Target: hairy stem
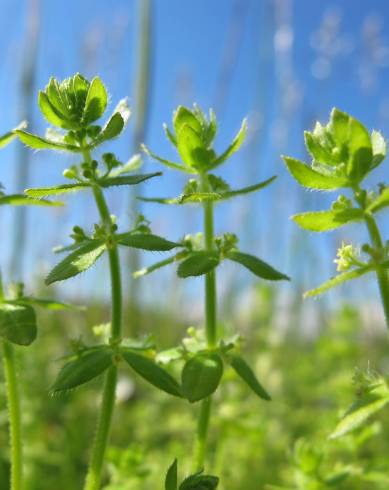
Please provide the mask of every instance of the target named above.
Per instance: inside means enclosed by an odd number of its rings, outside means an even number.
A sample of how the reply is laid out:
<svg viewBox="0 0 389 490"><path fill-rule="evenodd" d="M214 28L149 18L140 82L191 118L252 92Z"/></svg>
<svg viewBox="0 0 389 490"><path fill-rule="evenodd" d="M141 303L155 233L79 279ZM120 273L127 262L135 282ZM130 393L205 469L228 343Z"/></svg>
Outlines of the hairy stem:
<svg viewBox="0 0 389 490"><path fill-rule="evenodd" d="M216 286L216 278L215 271L213 270L205 275L205 324L207 344L210 349L215 348L217 341L217 309ZM193 464L193 471L200 471L204 466L207 440L212 404L212 399L209 397L202 401L200 411L198 422L194 455ZM205 201L203 205L204 213L204 240L205 250L210 251L214 248L214 228L213 205L212 201ZM201 189L206 192L208 188L208 183L205 176L201 176Z"/></svg>
<svg viewBox="0 0 389 490"><path fill-rule="evenodd" d="M387 327L389 328L389 279L387 270L382 267L378 266L376 270L376 274L382 303ZM374 247L381 249L383 248L383 243L381 235L379 229L375 220L374 216L370 214L365 214L365 221L367 226L371 241Z"/></svg>
<svg viewBox="0 0 389 490"><path fill-rule="evenodd" d="M22 490L23 480L23 476L22 459L23 455L22 448L21 425L21 415L20 400L15 362L14 350L12 344L5 340L3 342L3 358L6 386L6 391L9 419L10 440L11 454L11 490Z"/></svg>
<svg viewBox="0 0 389 490"><path fill-rule="evenodd" d="M84 488L86 490L98 490L100 487L105 454L109 438L114 408L117 379L117 366L111 366L106 374L102 399L101 409L92 450L88 471ZM114 243L108 250L111 280L111 296L112 302L111 325L111 343L120 342L122 331L122 292L119 255L117 246ZM112 226L112 220L102 190L98 185L93 186L93 193L102 223L108 227ZM91 158L89 153L85 152L83 157L89 162Z"/></svg>

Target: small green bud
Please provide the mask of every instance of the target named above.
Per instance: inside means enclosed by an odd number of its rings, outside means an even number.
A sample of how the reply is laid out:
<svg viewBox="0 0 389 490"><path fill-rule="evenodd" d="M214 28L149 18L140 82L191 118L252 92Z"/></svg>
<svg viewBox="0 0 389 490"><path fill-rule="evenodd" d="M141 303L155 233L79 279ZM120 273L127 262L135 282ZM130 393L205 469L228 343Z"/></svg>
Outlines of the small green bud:
<svg viewBox="0 0 389 490"><path fill-rule="evenodd" d="M74 170L68 168L63 171L63 176L68 179L74 179L76 178L76 174L75 174Z"/></svg>

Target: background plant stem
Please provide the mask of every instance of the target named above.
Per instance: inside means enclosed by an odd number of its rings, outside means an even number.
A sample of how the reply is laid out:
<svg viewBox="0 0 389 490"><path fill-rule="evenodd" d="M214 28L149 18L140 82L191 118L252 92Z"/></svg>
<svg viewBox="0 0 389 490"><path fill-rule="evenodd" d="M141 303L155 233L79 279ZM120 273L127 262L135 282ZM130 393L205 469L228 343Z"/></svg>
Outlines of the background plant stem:
<svg viewBox="0 0 389 490"><path fill-rule="evenodd" d="M105 379L100 416L98 422L87 475L84 490L98 490L100 487L105 454L109 438L112 419L114 409L117 378L117 366L111 366L107 373ZM122 293L120 267L119 255L117 246L113 245L108 251L111 279L111 293L112 303L111 326L111 342L120 341L122 330ZM103 224L108 227L112 225L111 217L101 188L96 185L92 188L98 210ZM87 161L91 160L90 154L87 152L83 153Z"/></svg>
<svg viewBox="0 0 389 490"><path fill-rule="evenodd" d="M12 344L5 340L3 342L3 358L6 386L7 399L9 418L10 441L11 451L11 490L22 490L23 480L23 476L22 459L23 455L21 433L21 417L20 400L16 370L14 350Z"/></svg>
<svg viewBox="0 0 389 490"><path fill-rule="evenodd" d="M205 279L205 324L207 344L208 348L212 349L216 346L217 338L217 320L216 276L214 270L206 274ZM204 466L207 440L212 404L212 399L209 397L201 402L200 412L198 422L193 464L193 471L200 471ZM210 251L214 248L214 228L213 205L212 201L205 201L203 205L204 213L204 240L205 250ZM201 176L201 186L203 191L207 191L208 185L206 176Z"/></svg>

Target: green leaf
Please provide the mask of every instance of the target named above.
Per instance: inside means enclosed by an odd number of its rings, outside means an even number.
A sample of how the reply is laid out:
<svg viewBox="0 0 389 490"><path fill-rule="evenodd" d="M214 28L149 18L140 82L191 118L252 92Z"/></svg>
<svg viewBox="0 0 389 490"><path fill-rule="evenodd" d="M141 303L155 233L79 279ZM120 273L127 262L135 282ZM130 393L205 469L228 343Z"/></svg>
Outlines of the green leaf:
<svg viewBox="0 0 389 490"><path fill-rule="evenodd" d="M177 149L184 163L189 167L198 168L209 166L209 150L206 149L200 135L188 124L184 124L180 129L179 133L177 133Z"/></svg>
<svg viewBox="0 0 389 490"><path fill-rule="evenodd" d="M139 354L130 349L121 348L121 354L124 360L132 369L149 383L163 391L174 396L182 398L181 388L175 379L164 369L149 358Z"/></svg>
<svg viewBox="0 0 389 490"><path fill-rule="evenodd" d="M389 187L388 187L383 190L373 202L368 205L367 210L369 212L375 213L383 209L388 206L389 206Z"/></svg>
<svg viewBox="0 0 389 490"><path fill-rule="evenodd" d="M107 105L107 93L105 87L100 78L97 75L91 82L88 91L83 114L83 124L89 124L98 119L102 116L106 109Z"/></svg>
<svg viewBox="0 0 389 490"><path fill-rule="evenodd" d="M42 199L36 199L23 195L6 195L0 197L0 205L26 206L30 205L41 206L63 206L63 203L58 201L50 201Z"/></svg>
<svg viewBox="0 0 389 490"><path fill-rule="evenodd" d="M372 164L373 153L372 150L372 145L368 131L359 121L351 117L350 116L349 126L350 130L349 133L348 146L350 154L350 159L348 167L348 175L353 179L359 181L368 173Z"/></svg>
<svg viewBox="0 0 389 490"><path fill-rule="evenodd" d="M117 235L117 240L120 245L146 250L153 251L168 251L181 245L178 243L172 242L161 237L151 234L131 233L126 233Z"/></svg>
<svg viewBox="0 0 389 490"><path fill-rule="evenodd" d="M191 173L189 174L196 173L197 172L194 172L189 168L179 163L176 163L165 159L160 157L154 153L143 144L142 143L141 148L147 155L156 160L166 166L166 167L181 171L187 173Z"/></svg>
<svg viewBox="0 0 389 490"><path fill-rule="evenodd" d="M305 131L304 134L305 143L308 151L312 156L314 160L328 165L337 163L337 159L333 157L332 152L320 143L320 138L316 137L309 131Z"/></svg>
<svg viewBox="0 0 389 490"><path fill-rule="evenodd" d="M223 362L220 356L215 353L204 354L200 353L188 360L185 365L182 372L182 391L185 397L192 403L202 400L215 392L220 382L223 372Z"/></svg>
<svg viewBox="0 0 389 490"><path fill-rule="evenodd" d="M188 476L180 485L179 490L215 490L217 487L219 482L219 478L215 476L202 474L202 471L193 475Z"/></svg>
<svg viewBox="0 0 389 490"><path fill-rule="evenodd" d="M164 123L163 126L164 131L168 140L170 141L172 145L177 146L177 141L174 135L170 130L166 123Z"/></svg>
<svg viewBox="0 0 389 490"><path fill-rule="evenodd" d="M99 134L89 146L90 150L108 140L113 139L120 135L124 129L126 125L131 113L127 103L127 99L123 99L118 105L115 109L113 114L104 126Z"/></svg>
<svg viewBox="0 0 389 490"><path fill-rule="evenodd" d="M17 130L23 129L28 126L26 125L28 124L24 121L23 121L13 130L6 133L1 136L0 137L0 148L2 148L6 146L12 141L16 138L17 134L16 133Z"/></svg>
<svg viewBox="0 0 389 490"><path fill-rule="evenodd" d="M368 266L358 268L347 271L339 274L324 283L320 286L304 293L304 298L316 296L321 294L330 289L339 285L343 283L360 277L365 274L374 270L373 266L368 265Z"/></svg>
<svg viewBox="0 0 389 490"><path fill-rule="evenodd" d="M70 310L79 309L84 309L84 307L80 306L57 301L52 299L45 299L30 297L24 297L17 301L23 304L28 304L50 310L54 310L54 311L70 309Z"/></svg>
<svg viewBox="0 0 389 490"><path fill-rule="evenodd" d="M257 276L264 279L273 281L280 280L289 280L290 278L286 275L278 271L268 264L254 256L244 253L236 251L231 251L226 254L227 258L231 260L241 264Z"/></svg>
<svg viewBox="0 0 389 490"><path fill-rule="evenodd" d="M39 136L30 133L22 130L16 130L16 134L17 134L21 142L33 149L51 149L61 151L76 152L80 152L83 150L77 146L64 143L55 142Z"/></svg>
<svg viewBox="0 0 389 490"><path fill-rule="evenodd" d="M341 211L328 210L328 211L309 212L298 214L292 217L293 221L306 230L317 232L321 232L335 229L351 222L361 221L364 216L363 210L351 208Z"/></svg>
<svg viewBox="0 0 389 490"><path fill-rule="evenodd" d="M182 278L193 276L199 276L205 274L209 272L219 265L220 260L218 255L214 252L200 251L193 253L179 264L177 271L178 276Z"/></svg>
<svg viewBox="0 0 389 490"><path fill-rule="evenodd" d="M73 125L69 124L69 123L62 113L56 109L56 107L52 105L46 93L40 90L38 97L38 104L40 109L42 113L49 123L55 126L65 129L70 129Z"/></svg>
<svg viewBox="0 0 389 490"><path fill-rule="evenodd" d="M36 316L34 310L31 306L14 302L4 302L0 304L0 335L2 336L12 343L25 346L29 345L36 339L37 333Z"/></svg>
<svg viewBox="0 0 389 490"><path fill-rule="evenodd" d="M175 112L173 118L173 125L177 138L184 125L188 126L200 136L202 132L202 126L200 122L194 114L188 109L183 106L179 106Z"/></svg>
<svg viewBox="0 0 389 490"><path fill-rule="evenodd" d="M88 350L73 360L65 364L59 373L50 391L53 393L69 390L86 383L100 375L112 365L112 358L113 354L110 348L104 347L103 348Z"/></svg>
<svg viewBox="0 0 389 490"><path fill-rule="evenodd" d="M47 285L73 277L90 268L98 259L106 249L105 243L99 240L91 240L91 241L81 246L56 265L46 278L45 283Z"/></svg>
<svg viewBox="0 0 389 490"><path fill-rule="evenodd" d="M347 179L341 177L335 176L324 175L314 170L310 167L302 162L291 157L283 156L283 157L288 169L292 175L301 185L311 189L324 190L333 190L344 187L348 187L350 184Z"/></svg>
<svg viewBox="0 0 389 490"><path fill-rule="evenodd" d="M379 411L389 403L389 394L387 389L381 389L369 393L363 396L352 405L338 424L333 432L330 436L330 439L336 439L362 426L371 416Z"/></svg>
<svg viewBox="0 0 389 490"><path fill-rule="evenodd" d="M133 175L129 175L113 177L109 177L98 181L99 185L104 188L116 186L129 185L136 185L157 176L161 176L163 174L160 172L153 172L155 173Z"/></svg>
<svg viewBox="0 0 389 490"><path fill-rule="evenodd" d="M228 159L240 148L246 136L247 130L247 121L248 120L244 119L240 129L230 146L218 157L212 162L209 168L213 169L225 162Z"/></svg>
<svg viewBox="0 0 389 490"><path fill-rule="evenodd" d="M134 278L138 278L151 273L167 265L173 264L176 259L176 255L174 255L174 256L158 262L150 266L146 267L134 272L133 275Z"/></svg>
<svg viewBox="0 0 389 490"><path fill-rule="evenodd" d="M86 189L91 186L87 183L79 183L75 184L65 184L51 187L39 188L31 188L25 190L25 194L31 198L40 198L53 195L58 195L70 193L80 191Z"/></svg>
<svg viewBox="0 0 389 490"><path fill-rule="evenodd" d="M177 465L178 467L177 459L175 459L171 466L170 466L166 475L165 482L165 490L177 490L178 480L178 476Z"/></svg>
<svg viewBox="0 0 389 490"><path fill-rule="evenodd" d="M191 203L201 203L206 201L210 201L214 202L222 199L222 194L214 192L195 192L188 194L184 194L177 198L176 199L178 204ZM174 201L171 198L170 201Z"/></svg>
<svg viewBox="0 0 389 490"><path fill-rule="evenodd" d="M132 172L139 169L142 165L142 159L140 154L134 154L126 163L122 165L111 170L109 174L110 177L115 177Z"/></svg>
<svg viewBox="0 0 389 490"><path fill-rule="evenodd" d="M262 399L269 401L272 399L256 378L255 374L249 365L240 357L235 355L231 357L230 361L232 366L234 370L247 385Z"/></svg>
<svg viewBox="0 0 389 490"><path fill-rule="evenodd" d="M372 165L371 169L375 168L386 158L387 150L387 145L385 140L381 133L373 129L371 136L372 151L373 155L372 161Z"/></svg>
<svg viewBox="0 0 389 490"><path fill-rule="evenodd" d="M229 199L236 196L251 193L257 191L266 187L272 183L272 182L278 177L274 176L264 181L254 185L235 190L227 191L221 193L221 199Z"/></svg>

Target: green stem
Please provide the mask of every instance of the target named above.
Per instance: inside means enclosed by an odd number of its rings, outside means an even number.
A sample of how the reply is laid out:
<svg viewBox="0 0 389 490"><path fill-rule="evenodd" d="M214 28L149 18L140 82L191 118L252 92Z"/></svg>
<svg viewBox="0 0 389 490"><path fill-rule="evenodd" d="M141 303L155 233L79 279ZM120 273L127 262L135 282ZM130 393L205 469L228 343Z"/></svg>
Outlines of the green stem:
<svg viewBox="0 0 389 490"><path fill-rule="evenodd" d="M213 349L217 343L217 308L216 285L216 275L214 270L206 274L205 279L205 324L207 344L208 348ZM212 403L211 397L202 401L200 411L198 422L193 464L193 470L198 471L204 468L206 448ZM214 228L213 205L212 201L205 201L203 205L204 213L204 240L205 250L210 251L214 249ZM201 187L205 192L208 188L208 183L205 176L201 176Z"/></svg>
<svg viewBox="0 0 389 490"><path fill-rule="evenodd" d="M382 267L378 266L376 270L377 279L382 303L387 327L389 328L389 279L387 270ZM365 216L365 221L367 226L371 241L374 247L378 249L383 249L383 243L381 235L374 217L373 215L366 213Z"/></svg>
<svg viewBox="0 0 389 490"><path fill-rule="evenodd" d="M22 452L21 423L21 416L20 401L17 376L16 371L14 351L12 344L5 340L3 342L3 359L6 384L6 390L9 418L10 435L11 457L11 490L21 490L23 485Z"/></svg>
<svg viewBox="0 0 389 490"><path fill-rule="evenodd" d="M100 416L98 422L87 475L84 490L98 490L100 487L105 454L109 438L114 408L117 379L117 367L112 365L106 374L101 407ZM114 243L108 250L110 268L111 282L112 313L111 316L111 337L110 341L114 343L120 342L122 331L122 292L119 255L117 246ZM109 227L112 225L112 220L102 191L100 187L96 185L92 188L98 210L103 224ZM85 161L90 161L90 154L86 151L84 155Z"/></svg>

